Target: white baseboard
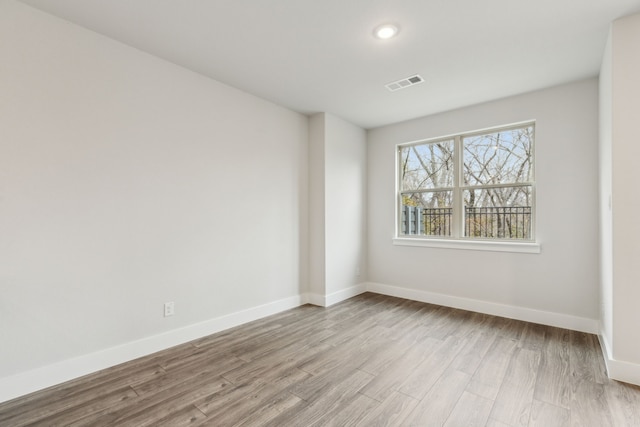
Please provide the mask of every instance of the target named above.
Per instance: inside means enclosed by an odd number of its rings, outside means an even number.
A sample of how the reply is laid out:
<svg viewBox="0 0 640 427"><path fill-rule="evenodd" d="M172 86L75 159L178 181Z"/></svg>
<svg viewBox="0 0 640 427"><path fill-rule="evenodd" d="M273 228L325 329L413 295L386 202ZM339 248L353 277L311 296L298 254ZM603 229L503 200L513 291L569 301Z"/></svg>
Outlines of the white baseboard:
<svg viewBox="0 0 640 427"><path fill-rule="evenodd" d="M104 369L122 363L202 337L299 306L305 302L302 296L294 296L230 314L199 323L96 352L67 360L8 377L0 378L0 403Z"/></svg>
<svg viewBox="0 0 640 427"><path fill-rule="evenodd" d="M607 370L609 378L615 380L640 386L640 365L613 359L606 360Z"/></svg>
<svg viewBox="0 0 640 427"><path fill-rule="evenodd" d="M305 302L322 307L327 307L361 294L367 291L367 287L366 283L362 283L327 295L311 293L305 294Z"/></svg>
<svg viewBox="0 0 640 427"><path fill-rule="evenodd" d="M325 296L320 294L312 293L306 293L308 294L304 294L304 299L305 303L306 303L322 307L325 307Z"/></svg>
<svg viewBox="0 0 640 427"><path fill-rule="evenodd" d="M640 385L640 365L622 361L619 361L613 358L609 343L602 331L598 336L609 378L631 384Z"/></svg>
<svg viewBox="0 0 640 427"><path fill-rule="evenodd" d="M611 351L603 329L601 328L598 334L598 338L601 349L608 374L610 378L610 362L613 360Z"/></svg>
<svg viewBox="0 0 640 427"><path fill-rule="evenodd" d="M532 309L523 307L507 305L436 293L369 282L366 286L368 291L381 294L461 309L519 320L579 331L594 334L598 334L598 320L563 314Z"/></svg>
<svg viewBox="0 0 640 427"><path fill-rule="evenodd" d="M164 333L78 357L8 377L0 378L0 403L5 401L98 371L125 362L236 326L293 308L306 303L327 307L367 291L392 296L537 323L596 334L600 331L596 320L514 306L505 305L435 293L374 283L363 283L326 295L308 293L276 301ZM611 378L636 384L640 383L640 366L614 360L605 356Z"/></svg>
<svg viewBox="0 0 640 427"><path fill-rule="evenodd" d="M367 291L367 287L365 283L360 283L360 284L329 294L325 298L325 306L328 307L363 293Z"/></svg>

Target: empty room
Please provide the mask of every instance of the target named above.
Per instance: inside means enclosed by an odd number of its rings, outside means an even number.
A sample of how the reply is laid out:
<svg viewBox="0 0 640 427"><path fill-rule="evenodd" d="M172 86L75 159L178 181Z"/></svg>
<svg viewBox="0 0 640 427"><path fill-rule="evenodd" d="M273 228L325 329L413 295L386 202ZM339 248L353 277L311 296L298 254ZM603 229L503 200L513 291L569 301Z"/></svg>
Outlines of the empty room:
<svg viewBox="0 0 640 427"><path fill-rule="evenodd" d="M640 146L636 135L640 106L640 0L551 1L333 0L0 0L0 426L411 426L415 427L640 426L640 220L640 199L635 197Z"/></svg>

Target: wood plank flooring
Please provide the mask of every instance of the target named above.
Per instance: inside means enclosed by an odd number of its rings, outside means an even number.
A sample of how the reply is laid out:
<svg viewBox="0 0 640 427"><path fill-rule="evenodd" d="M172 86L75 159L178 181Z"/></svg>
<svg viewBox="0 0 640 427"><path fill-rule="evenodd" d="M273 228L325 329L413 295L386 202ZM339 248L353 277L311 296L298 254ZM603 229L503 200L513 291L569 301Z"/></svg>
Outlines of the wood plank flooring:
<svg viewBox="0 0 640 427"><path fill-rule="evenodd" d="M596 336L592 335L368 293L325 309L308 305L241 326L1 404L0 426L279 426L379 426L514 427L519 426L640 427L640 387L608 380Z"/></svg>

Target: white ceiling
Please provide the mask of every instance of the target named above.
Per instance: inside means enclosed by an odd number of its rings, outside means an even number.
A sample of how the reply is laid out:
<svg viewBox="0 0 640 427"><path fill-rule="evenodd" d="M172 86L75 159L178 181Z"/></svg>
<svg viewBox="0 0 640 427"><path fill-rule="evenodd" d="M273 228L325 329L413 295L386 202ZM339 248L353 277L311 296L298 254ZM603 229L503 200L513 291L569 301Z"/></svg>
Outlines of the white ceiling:
<svg viewBox="0 0 640 427"><path fill-rule="evenodd" d="M598 74L610 21L640 10L640 0L251 0L21 0L25 3L240 89L302 113L330 112L366 129L593 76ZM383 41L372 36L373 27L387 22L395 23L402 29L395 39ZM390 93L383 85L419 73L426 82Z"/></svg>

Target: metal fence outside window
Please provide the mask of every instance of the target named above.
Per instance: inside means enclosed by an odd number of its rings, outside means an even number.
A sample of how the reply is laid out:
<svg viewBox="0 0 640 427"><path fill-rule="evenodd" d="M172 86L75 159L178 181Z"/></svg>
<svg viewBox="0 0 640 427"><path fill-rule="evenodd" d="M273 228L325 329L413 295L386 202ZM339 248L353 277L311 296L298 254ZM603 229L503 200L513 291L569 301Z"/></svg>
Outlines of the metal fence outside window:
<svg viewBox="0 0 640 427"><path fill-rule="evenodd" d="M531 206L524 207L465 207L465 217L464 221L465 237L520 239L531 239ZM401 223L403 235L451 236L452 208L424 208L413 206L403 206Z"/></svg>

